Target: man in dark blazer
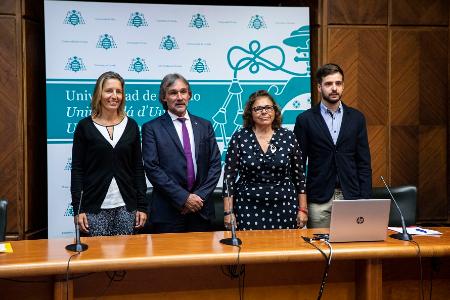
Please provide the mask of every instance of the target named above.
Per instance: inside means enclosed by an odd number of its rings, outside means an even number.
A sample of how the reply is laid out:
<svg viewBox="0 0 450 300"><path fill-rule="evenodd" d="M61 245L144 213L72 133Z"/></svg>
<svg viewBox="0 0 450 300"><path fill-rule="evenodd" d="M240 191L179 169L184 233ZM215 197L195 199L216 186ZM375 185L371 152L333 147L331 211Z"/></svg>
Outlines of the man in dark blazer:
<svg viewBox="0 0 450 300"><path fill-rule="evenodd" d="M325 64L317 72L318 91L321 97L321 102L297 117L294 132L301 147L303 163L308 161L307 172L308 224L308 228L329 227L331 214L332 199L350 199L371 198L371 160L365 118L361 112L344 104L341 100L344 88L344 73L338 65L332 64Z"/></svg>
<svg viewBox="0 0 450 300"><path fill-rule="evenodd" d="M159 99L166 111L164 115L144 124L142 128L142 141L144 166L146 174L153 187L149 208L149 219L153 233L204 231L209 231L211 226L211 220L214 216L214 205L209 199L218 182L221 172L220 154L211 123L206 120L191 114L187 111L188 104L192 94L188 81L182 76L178 74L169 74L164 77L160 86Z"/></svg>

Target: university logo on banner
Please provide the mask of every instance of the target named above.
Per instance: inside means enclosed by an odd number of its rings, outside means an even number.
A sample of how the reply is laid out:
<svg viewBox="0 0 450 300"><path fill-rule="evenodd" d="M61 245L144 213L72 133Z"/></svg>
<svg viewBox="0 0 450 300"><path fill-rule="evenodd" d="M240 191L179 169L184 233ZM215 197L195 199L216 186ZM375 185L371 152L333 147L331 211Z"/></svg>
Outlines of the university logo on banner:
<svg viewBox="0 0 450 300"><path fill-rule="evenodd" d="M258 30L261 29L266 29L267 27L265 22L262 16L258 15L254 15L256 16L252 16L249 22L249 23L248 27L254 29Z"/></svg>
<svg viewBox="0 0 450 300"><path fill-rule="evenodd" d="M73 208L70 202L69 203L66 208L64 215L65 216L74 216L74 213Z"/></svg>
<svg viewBox="0 0 450 300"><path fill-rule="evenodd" d="M74 216L74 213L73 208L70 202L70 200L66 207L65 211L64 216ZM71 157L69 157L64 167L64 171L66 171L70 172L72 168L72 161Z"/></svg>
<svg viewBox="0 0 450 300"><path fill-rule="evenodd" d="M85 22L80 12L75 10L70 10L72 11L68 11L64 20L64 24L69 24L75 26L82 24L85 24Z"/></svg>
<svg viewBox="0 0 450 300"><path fill-rule="evenodd" d="M114 48L117 48L117 46L112 35L104 34L100 36L96 47L98 48L102 48L106 50Z"/></svg>
<svg viewBox="0 0 450 300"><path fill-rule="evenodd" d="M199 58L194 60L190 70L192 72L202 73L205 72L209 72L209 70L208 66L206 62L207 61L201 58Z"/></svg>
<svg viewBox="0 0 450 300"><path fill-rule="evenodd" d="M69 57L67 63L65 67L65 70L76 72L83 71L87 70L86 69L86 68L81 57L73 56L74 57Z"/></svg>
<svg viewBox="0 0 450 300"><path fill-rule="evenodd" d="M129 26L133 26L137 28L143 26L148 26L148 24L144 16L144 14L137 12L135 12L131 14L127 24Z"/></svg>
<svg viewBox="0 0 450 300"><path fill-rule="evenodd" d="M178 45L176 41L175 37L168 35L163 37L159 48L162 49L169 51L173 50L174 49L179 49Z"/></svg>
<svg viewBox="0 0 450 300"><path fill-rule="evenodd" d="M146 63L144 59L139 57L135 57L137 58L133 58L131 63L128 69L129 71L133 71L137 73L143 72L149 70Z"/></svg>
<svg viewBox="0 0 450 300"><path fill-rule="evenodd" d="M67 171L71 171L72 167L72 159L70 158L69 157L65 165L64 170Z"/></svg>
<svg viewBox="0 0 450 300"><path fill-rule="evenodd" d="M191 21L189 25L189 27L193 27L199 29L209 27L209 26L204 15L198 14L192 16Z"/></svg>

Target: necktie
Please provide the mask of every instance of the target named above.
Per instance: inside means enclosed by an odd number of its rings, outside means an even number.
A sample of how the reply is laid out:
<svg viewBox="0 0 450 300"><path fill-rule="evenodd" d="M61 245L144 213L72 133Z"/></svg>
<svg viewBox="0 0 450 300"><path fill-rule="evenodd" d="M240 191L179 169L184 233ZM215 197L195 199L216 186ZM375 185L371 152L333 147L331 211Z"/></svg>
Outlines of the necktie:
<svg viewBox="0 0 450 300"><path fill-rule="evenodd" d="M192 153L190 139L189 135L185 121L186 121L186 118L178 118L182 125L182 131L183 147L186 160L187 164L187 187L190 192L195 182L195 177L194 166L192 157Z"/></svg>

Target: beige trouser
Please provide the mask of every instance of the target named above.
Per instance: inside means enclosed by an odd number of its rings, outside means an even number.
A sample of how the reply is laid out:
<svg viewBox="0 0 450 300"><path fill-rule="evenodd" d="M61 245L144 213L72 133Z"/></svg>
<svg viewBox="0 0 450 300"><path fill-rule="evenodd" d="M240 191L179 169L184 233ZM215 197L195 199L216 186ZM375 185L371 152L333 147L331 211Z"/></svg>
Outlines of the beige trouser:
<svg viewBox="0 0 450 300"><path fill-rule="evenodd" d="M317 203L308 203L308 219L307 228L329 228L330 224L332 205L332 200L344 200L343 194L341 189L335 189L331 199L328 202L319 204Z"/></svg>

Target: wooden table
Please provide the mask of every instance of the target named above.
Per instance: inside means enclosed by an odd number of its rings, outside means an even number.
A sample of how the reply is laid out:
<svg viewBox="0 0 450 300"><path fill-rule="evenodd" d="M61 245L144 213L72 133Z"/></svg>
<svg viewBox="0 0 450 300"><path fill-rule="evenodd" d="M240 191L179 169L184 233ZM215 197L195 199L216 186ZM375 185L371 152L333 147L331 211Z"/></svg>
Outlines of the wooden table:
<svg viewBox="0 0 450 300"><path fill-rule="evenodd" d="M65 245L72 243L70 239L28 240L11 242L14 253L0 255L0 277L40 282L36 283L24 283L0 280L0 295L8 295L14 299L66 299L68 293L69 299L88 299L101 295L109 281L101 272L127 270L126 278L119 283L113 283L101 299L122 299L126 294L128 299L238 299L237 282L223 275L219 266L236 264L239 250L235 247L223 245L218 240L229 236L229 232L145 235L110 237L84 238L83 242L89 245L88 250L72 258L70 262L70 276L93 272L94 274L68 281L67 291L65 277L68 259L73 253L65 251ZM245 299L316 299L324 264L323 256L301 238L323 230L272 230L268 231L237 232L243 243L239 256L240 263L246 265ZM412 299L418 299L417 245L389 238L382 242L333 243L333 255L329 279L322 299L397 299L393 291L405 283L414 284L403 291L413 295ZM444 234L439 237L415 236L414 240L419 244L424 267L427 273L433 264L438 264L442 271L434 278L433 299L440 299L441 294L450 298L450 244L450 228L437 228ZM328 248L319 242L319 247L328 253ZM389 275L396 273L395 278Z"/></svg>

